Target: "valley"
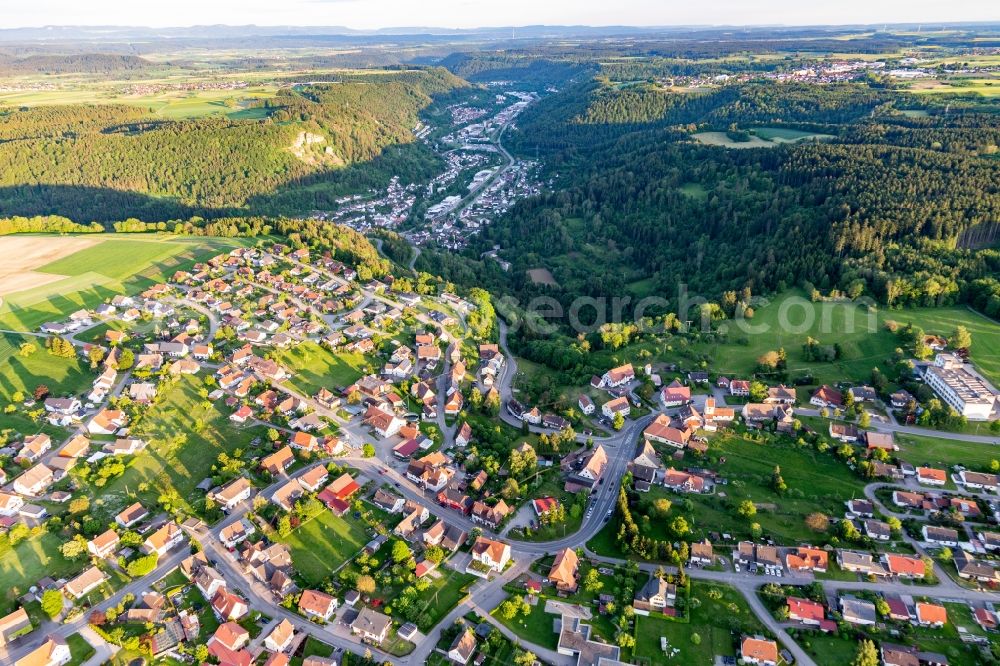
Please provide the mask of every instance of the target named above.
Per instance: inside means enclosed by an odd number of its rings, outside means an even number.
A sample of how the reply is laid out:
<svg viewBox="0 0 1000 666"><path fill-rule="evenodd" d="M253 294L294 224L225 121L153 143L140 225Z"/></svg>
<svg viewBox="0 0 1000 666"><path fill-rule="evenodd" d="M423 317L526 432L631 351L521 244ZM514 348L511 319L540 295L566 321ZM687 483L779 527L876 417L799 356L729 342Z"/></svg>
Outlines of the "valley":
<svg viewBox="0 0 1000 666"><path fill-rule="evenodd" d="M540 27L367 31L314 27L117 28L0 32L0 338L0 662L23 666L208 663L235 666L802 664L872 666L988 665L1000 658L1000 164L999 27L986 21L923 31L904 24L875 27Z"/></svg>

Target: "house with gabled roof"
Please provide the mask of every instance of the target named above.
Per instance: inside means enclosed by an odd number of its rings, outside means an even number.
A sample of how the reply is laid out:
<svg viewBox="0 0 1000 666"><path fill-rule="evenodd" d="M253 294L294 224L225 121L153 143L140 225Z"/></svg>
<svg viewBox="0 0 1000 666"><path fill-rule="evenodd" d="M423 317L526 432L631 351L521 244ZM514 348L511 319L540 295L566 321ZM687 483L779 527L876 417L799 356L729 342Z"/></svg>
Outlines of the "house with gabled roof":
<svg viewBox="0 0 1000 666"><path fill-rule="evenodd" d="M565 548L557 553L556 557L547 577L548 581L556 587L557 591L571 594L575 592L578 586L577 582L579 565L579 561L575 551L570 548Z"/></svg>
<svg viewBox="0 0 1000 666"><path fill-rule="evenodd" d="M740 646L740 655L742 660L746 663L757 664L761 666L777 666L779 658L777 642L771 640L767 640L760 637L743 637Z"/></svg>
<svg viewBox="0 0 1000 666"><path fill-rule="evenodd" d="M301 595L298 606L299 610L305 615L318 618L324 621L328 621L338 606L337 598L320 591L314 590L304 590Z"/></svg>
<svg viewBox="0 0 1000 666"><path fill-rule="evenodd" d="M626 364L609 370L603 375L601 382L601 386L605 388L612 388L624 385L634 380L635 374L632 364Z"/></svg>

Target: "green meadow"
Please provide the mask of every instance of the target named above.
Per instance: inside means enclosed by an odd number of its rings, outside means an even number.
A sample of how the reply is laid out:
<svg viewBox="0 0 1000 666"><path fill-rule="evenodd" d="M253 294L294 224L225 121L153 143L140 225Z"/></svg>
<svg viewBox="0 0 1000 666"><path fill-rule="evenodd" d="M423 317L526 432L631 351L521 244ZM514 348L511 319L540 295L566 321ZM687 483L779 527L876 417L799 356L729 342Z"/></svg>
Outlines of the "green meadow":
<svg viewBox="0 0 1000 666"><path fill-rule="evenodd" d="M83 568L84 563L67 561L59 551L63 540L58 534L43 532L36 536L32 536L11 547L5 538L0 546L0 579L4 584L4 591L0 603L0 615L4 615L16 609L16 600L40 579L46 576L56 579L74 574Z"/></svg>
<svg viewBox="0 0 1000 666"><path fill-rule="evenodd" d="M10 402L14 393L20 392L29 397L37 386L42 384L47 385L53 395L81 394L89 388L93 381L93 375L88 362L78 357L72 358L64 358L51 355L44 347L44 339L34 336L20 335L12 333L0 333L0 400ZM33 344L36 348L35 352L26 356L19 354L22 344Z"/></svg>
<svg viewBox="0 0 1000 666"><path fill-rule="evenodd" d="M317 343L306 341L277 353L275 360L290 370L294 374L288 383L298 390L308 395L313 395L321 388L326 388L336 392L336 388L348 386L365 374L364 368L369 365L369 360L362 354L347 352L331 352Z"/></svg>
<svg viewBox="0 0 1000 666"><path fill-rule="evenodd" d="M892 310L880 308L872 315L861 307L846 303L808 303L798 292L786 292L756 310L747 330L734 322L722 322L730 334L727 342L695 345L713 358L711 370L719 374L748 376L753 372L757 358L768 351L783 347L787 352L789 376L813 374L816 384L867 380L872 368L891 356L900 343L898 337L884 328L885 322L890 320L923 328L925 332L949 336L957 325L966 325L973 338L971 357L982 372L996 382L1000 382L1000 325L962 306ZM826 345L840 344L841 358L831 363L806 362L801 349L809 336ZM788 299L796 296L801 299L794 302Z"/></svg>
<svg viewBox="0 0 1000 666"><path fill-rule="evenodd" d="M355 556L370 539L362 522L349 513L342 517L338 517L324 508L319 514L303 523L287 537L279 540L288 545L295 568L309 585L318 585L343 564Z"/></svg>
<svg viewBox="0 0 1000 666"><path fill-rule="evenodd" d="M195 513L203 509L202 494L196 491L197 485L212 473L212 467L221 452L232 455L236 449L242 449L246 455L251 454L251 441L266 434L263 427L240 427L229 421L229 411L202 397L203 384L199 376L187 375L179 378L173 386L161 384L161 394L154 405L133 430L136 435L145 438L149 444L142 454L133 458L123 475L111 481L103 488L94 488L94 507L103 507L102 512L110 517L136 498L153 505L162 491L175 490L188 509Z"/></svg>

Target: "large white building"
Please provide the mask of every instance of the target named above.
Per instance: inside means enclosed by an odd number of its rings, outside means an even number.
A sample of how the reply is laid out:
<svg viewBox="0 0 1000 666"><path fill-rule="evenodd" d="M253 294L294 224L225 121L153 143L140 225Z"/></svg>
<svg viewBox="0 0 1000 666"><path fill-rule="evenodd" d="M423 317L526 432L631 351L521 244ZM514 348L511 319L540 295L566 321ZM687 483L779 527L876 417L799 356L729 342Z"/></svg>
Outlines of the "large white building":
<svg viewBox="0 0 1000 666"><path fill-rule="evenodd" d="M928 366L925 375L926 382L942 400L968 419L981 421L990 419L995 406L997 397L993 390L980 378L966 370L962 361L951 354L937 354L934 365Z"/></svg>

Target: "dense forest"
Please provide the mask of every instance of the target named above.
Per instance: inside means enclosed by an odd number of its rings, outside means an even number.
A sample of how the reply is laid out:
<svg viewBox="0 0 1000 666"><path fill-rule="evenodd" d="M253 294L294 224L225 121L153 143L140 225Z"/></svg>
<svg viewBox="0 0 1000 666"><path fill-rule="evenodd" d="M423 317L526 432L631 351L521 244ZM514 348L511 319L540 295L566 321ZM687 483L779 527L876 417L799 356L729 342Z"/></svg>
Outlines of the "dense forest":
<svg viewBox="0 0 1000 666"><path fill-rule="evenodd" d="M578 295L601 297L660 295L671 299L680 285L713 300L729 289L766 293L799 285L822 294L861 293L893 306L946 304L964 300L995 315L998 309L998 252L984 249L1000 239L1000 161L994 158L1000 139L999 115L980 105L957 105L947 113L943 103L921 102L927 114L912 118L897 111L919 103L912 95L867 83L819 85L755 82L720 87L702 94L676 94L649 83L620 87L598 76L546 97L527 111L508 143L524 155L541 155L550 174L559 178L559 188L518 205L498 223L487 228L462 259L423 253L419 265L457 281L472 279L525 300L536 295L551 295L567 305ZM725 131L737 125L742 128L769 126L830 135L829 141L776 145L756 150L735 150L693 142L692 134L705 130ZM534 285L525 271L541 266L551 269L558 286ZM478 256L496 245L512 266L507 274Z"/></svg>
<svg viewBox="0 0 1000 666"><path fill-rule="evenodd" d="M432 95L465 84L445 70L438 68L349 77L328 83L284 88L266 104L269 116L259 120L239 120L215 117L173 121L150 119L141 109L125 106L56 106L0 111L0 161L6 165L0 173L0 215L60 213L76 220L113 220L133 216L148 219L170 219L191 214L212 215L301 212L317 206L320 191L335 197L352 190L360 176L346 173L347 183L336 182L346 167L363 165L381 156L386 149L410 143L419 110L429 103ZM423 150L404 156L397 152L392 159L393 170L420 170L433 158Z"/></svg>
<svg viewBox="0 0 1000 666"><path fill-rule="evenodd" d="M94 53L88 54L55 55L39 54L20 56L0 53L0 76L34 74L63 74L67 73L100 74L122 73L145 70L153 66L151 62L138 56Z"/></svg>

